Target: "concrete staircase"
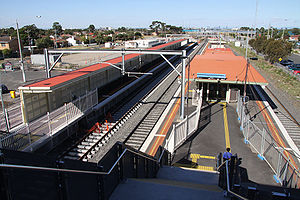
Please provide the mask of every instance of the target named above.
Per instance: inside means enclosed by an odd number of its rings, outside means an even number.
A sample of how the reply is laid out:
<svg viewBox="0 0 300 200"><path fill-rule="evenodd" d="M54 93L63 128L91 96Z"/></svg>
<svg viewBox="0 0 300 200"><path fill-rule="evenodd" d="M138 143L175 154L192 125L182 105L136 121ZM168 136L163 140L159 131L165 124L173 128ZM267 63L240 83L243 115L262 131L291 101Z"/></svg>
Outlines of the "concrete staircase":
<svg viewBox="0 0 300 200"><path fill-rule="evenodd" d="M110 200L131 199L136 199L151 200L156 199L160 200L175 199L179 199L183 200L187 199L191 200L196 199L226 199L223 194L223 190L218 187L218 174L213 172L209 172L192 169L175 167L169 166L164 166L158 171L157 178L151 179L128 179L123 183L119 184L111 196Z"/></svg>

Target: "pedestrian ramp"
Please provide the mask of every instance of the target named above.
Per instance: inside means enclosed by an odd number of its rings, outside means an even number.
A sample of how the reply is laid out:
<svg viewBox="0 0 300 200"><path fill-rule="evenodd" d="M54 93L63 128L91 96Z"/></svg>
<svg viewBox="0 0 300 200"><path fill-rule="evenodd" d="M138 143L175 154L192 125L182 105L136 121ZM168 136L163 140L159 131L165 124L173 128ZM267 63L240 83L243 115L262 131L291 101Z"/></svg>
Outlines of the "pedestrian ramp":
<svg viewBox="0 0 300 200"><path fill-rule="evenodd" d="M212 172L207 172L195 169L182 168L171 166L162 166L159 170L156 178L140 179L127 179L124 183L119 184L111 196L110 200L123 199L142 199L146 200L159 199L180 199L184 200L187 199L191 200L196 199L225 199L222 189L218 187L218 173Z"/></svg>

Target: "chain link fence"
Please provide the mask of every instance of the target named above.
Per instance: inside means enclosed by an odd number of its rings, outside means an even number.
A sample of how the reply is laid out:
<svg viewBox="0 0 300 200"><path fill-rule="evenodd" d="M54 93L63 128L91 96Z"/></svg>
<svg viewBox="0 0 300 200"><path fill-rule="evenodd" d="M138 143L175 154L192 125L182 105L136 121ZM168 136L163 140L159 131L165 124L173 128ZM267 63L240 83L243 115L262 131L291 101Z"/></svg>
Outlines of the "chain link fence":
<svg viewBox="0 0 300 200"><path fill-rule="evenodd" d="M250 115L248 112L246 107L243 102L243 99L238 91L237 96L237 109L238 119L241 125L240 128L243 134L245 143L250 145L255 151L260 159L266 161L275 174L274 179L279 183L285 187L300 188L300 182L299 180L300 176L298 164L298 157L293 151L288 151L292 149L290 149L278 144L279 142L275 140L271 133L269 133L266 129L258 127L252 120Z"/></svg>
<svg viewBox="0 0 300 200"><path fill-rule="evenodd" d="M21 127L16 131L11 134L7 135L3 135L0 139L0 148L12 150L30 151L34 151L34 148L60 130L79 118L84 115L86 111L90 109L98 103L98 99L97 88L94 91L88 92L83 96L71 102L65 104L61 107L51 112L49 112L44 116L32 122L28 123Z"/></svg>

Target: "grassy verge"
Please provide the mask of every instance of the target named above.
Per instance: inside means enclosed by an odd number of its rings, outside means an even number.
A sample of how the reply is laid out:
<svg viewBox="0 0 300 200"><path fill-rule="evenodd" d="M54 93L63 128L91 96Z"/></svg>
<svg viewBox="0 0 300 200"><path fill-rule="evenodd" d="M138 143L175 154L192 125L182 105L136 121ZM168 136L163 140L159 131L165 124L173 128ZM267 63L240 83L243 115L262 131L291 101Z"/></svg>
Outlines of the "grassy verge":
<svg viewBox="0 0 300 200"><path fill-rule="evenodd" d="M250 61L251 65L261 70L271 79L273 84L277 87L285 91L294 98L298 101L300 100L300 83L296 78L285 72L283 70L276 66L271 64L267 61L265 61L263 57L259 56L252 51L249 51L249 48L248 50L248 57L258 57L258 61L252 60ZM242 56L245 56L245 49L240 47L235 47L231 42L229 45L234 51Z"/></svg>

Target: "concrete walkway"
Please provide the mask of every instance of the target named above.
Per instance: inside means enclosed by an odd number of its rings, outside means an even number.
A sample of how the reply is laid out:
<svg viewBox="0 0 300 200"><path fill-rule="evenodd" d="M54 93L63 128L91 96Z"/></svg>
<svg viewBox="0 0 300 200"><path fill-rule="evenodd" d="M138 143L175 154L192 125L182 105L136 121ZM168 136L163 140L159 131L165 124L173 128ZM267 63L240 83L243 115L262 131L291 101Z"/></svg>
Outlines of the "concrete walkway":
<svg viewBox="0 0 300 200"><path fill-rule="evenodd" d="M186 164L191 164L195 162L200 166L205 169L211 170L215 168L216 164L216 160L213 158L217 158L218 154L225 151L226 147L230 146L233 154L237 153L243 160L241 166L247 168L249 179L258 183L272 185L277 185L273 178L273 173L272 171L265 161L260 160L251 148L245 144L237 117L235 104L230 104L225 107L223 103L212 103L202 109L200 125L200 129L176 151L174 162Z"/></svg>

